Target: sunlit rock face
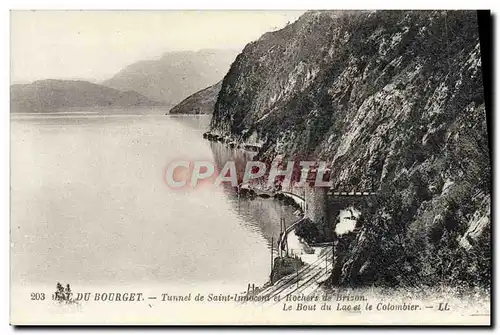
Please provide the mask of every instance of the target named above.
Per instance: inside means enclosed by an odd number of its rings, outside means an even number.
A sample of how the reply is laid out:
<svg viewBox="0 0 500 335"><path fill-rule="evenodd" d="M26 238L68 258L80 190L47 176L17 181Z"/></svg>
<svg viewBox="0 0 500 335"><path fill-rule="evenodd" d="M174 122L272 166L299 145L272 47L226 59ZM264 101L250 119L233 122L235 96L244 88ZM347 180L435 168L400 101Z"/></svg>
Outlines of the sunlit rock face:
<svg viewBox="0 0 500 335"><path fill-rule="evenodd" d="M322 159L332 164L332 180L334 189L375 190L378 196L360 207L362 228L348 245L338 283L353 285L370 283L406 285L418 280L421 284L489 283L490 250L489 246L491 174L482 80L480 49L476 13L464 11L320 11L306 13L299 20L278 31L268 33L245 47L223 80L211 123L211 131L233 138L234 142L257 141L263 145L257 157L267 159L280 155L297 159Z"/></svg>

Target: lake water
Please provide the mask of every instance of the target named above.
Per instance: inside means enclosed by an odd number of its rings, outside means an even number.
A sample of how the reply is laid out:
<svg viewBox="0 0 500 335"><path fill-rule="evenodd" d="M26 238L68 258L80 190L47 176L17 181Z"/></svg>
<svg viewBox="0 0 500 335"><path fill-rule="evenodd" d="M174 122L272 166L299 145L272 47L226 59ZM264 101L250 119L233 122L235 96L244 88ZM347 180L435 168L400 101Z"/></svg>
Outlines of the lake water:
<svg viewBox="0 0 500 335"><path fill-rule="evenodd" d="M197 285L224 284L246 288L247 283L263 284L268 279L270 268L270 239L279 235L279 217L284 216L288 223L295 219L290 209L271 199L241 200L229 190L211 186L193 190L171 190L164 183L163 174L168 163L177 159L204 159L221 164L235 155L240 159L244 154L204 140L202 136L209 122L208 116L160 116L83 114L73 115L13 115L11 119L11 276L13 284L54 284L58 281L86 285L136 283Z"/></svg>

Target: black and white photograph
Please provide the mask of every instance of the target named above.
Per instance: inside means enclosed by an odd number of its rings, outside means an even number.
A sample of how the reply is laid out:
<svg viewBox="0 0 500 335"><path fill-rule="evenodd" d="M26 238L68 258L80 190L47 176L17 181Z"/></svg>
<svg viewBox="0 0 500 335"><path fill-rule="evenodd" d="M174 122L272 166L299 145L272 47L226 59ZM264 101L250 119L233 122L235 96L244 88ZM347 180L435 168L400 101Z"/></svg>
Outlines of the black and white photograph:
<svg viewBox="0 0 500 335"><path fill-rule="evenodd" d="M492 109L491 94L492 12L485 10L25 10L10 10L10 324L15 325L113 325L420 326L492 325Z"/></svg>

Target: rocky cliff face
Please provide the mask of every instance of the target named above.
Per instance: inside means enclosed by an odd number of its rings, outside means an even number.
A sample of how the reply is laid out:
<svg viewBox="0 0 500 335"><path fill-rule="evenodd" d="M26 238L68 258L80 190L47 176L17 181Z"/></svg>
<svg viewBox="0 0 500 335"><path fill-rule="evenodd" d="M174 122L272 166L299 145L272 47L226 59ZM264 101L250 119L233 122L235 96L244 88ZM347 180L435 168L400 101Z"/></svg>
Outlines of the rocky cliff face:
<svg viewBox="0 0 500 335"><path fill-rule="evenodd" d="M211 123L211 132L230 137L236 142L257 141L263 144L258 156L268 158L278 156L326 160L331 164L334 187L342 189L374 189L378 195L365 202L362 209L362 227L347 249L334 283L350 285L373 283L400 285L463 283L489 283L490 255L490 201L491 173L487 139L480 52L476 13L461 11L396 11L356 12L308 12L297 21L281 30L263 35L259 40L247 45L224 78Z"/></svg>

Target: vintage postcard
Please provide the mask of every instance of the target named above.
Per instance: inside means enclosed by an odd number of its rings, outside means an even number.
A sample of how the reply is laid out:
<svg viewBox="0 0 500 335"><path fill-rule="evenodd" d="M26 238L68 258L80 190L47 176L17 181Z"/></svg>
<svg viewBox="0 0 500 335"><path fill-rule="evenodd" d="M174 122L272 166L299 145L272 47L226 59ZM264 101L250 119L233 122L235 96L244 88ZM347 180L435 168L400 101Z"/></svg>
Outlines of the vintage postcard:
<svg viewBox="0 0 500 335"><path fill-rule="evenodd" d="M397 10L231 11L99 11L11 10L10 153L10 322L14 325L487 325L491 325L491 168L489 130L491 113L487 89L490 12L456 10L438 11Z"/></svg>

